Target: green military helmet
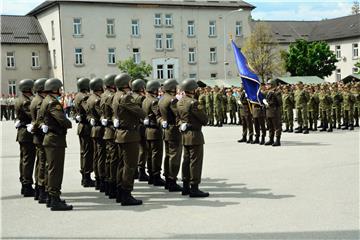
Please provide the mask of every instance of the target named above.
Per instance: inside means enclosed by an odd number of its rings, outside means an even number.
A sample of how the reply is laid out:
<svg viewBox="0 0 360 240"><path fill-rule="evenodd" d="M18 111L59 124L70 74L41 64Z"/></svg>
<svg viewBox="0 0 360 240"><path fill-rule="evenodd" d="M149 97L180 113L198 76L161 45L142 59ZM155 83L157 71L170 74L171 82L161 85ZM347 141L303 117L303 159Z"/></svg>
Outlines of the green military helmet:
<svg viewBox="0 0 360 240"><path fill-rule="evenodd" d="M103 80L100 78L93 78L92 80L91 78L89 85L91 90L95 91L99 91L103 90Z"/></svg>
<svg viewBox="0 0 360 240"><path fill-rule="evenodd" d="M147 82L146 87L146 91L149 92L157 92L159 89L161 85L159 81L155 80L151 80Z"/></svg>
<svg viewBox="0 0 360 240"><path fill-rule="evenodd" d="M105 86L107 87L111 87L115 85L114 82L114 80L116 76L116 74L108 74L104 77L104 81L103 81Z"/></svg>
<svg viewBox="0 0 360 240"><path fill-rule="evenodd" d="M34 92L40 92L44 91L45 81L46 83L47 78L42 78L35 80L33 90L34 88Z"/></svg>
<svg viewBox="0 0 360 240"><path fill-rule="evenodd" d="M122 73L118 75L117 75L114 80L114 82L117 88L119 89L128 88L129 86L129 84L131 80L130 74L129 76L127 73Z"/></svg>
<svg viewBox="0 0 360 240"><path fill-rule="evenodd" d="M78 90L81 91L89 91L90 89L89 82L90 84L90 79L86 78L83 77L83 78L78 79L77 84Z"/></svg>
<svg viewBox="0 0 360 240"><path fill-rule="evenodd" d="M131 84L131 86L132 90L136 92L137 91L141 91L145 89L146 85L145 81L141 79L138 79L134 80Z"/></svg>
<svg viewBox="0 0 360 240"><path fill-rule="evenodd" d="M31 79L24 79L19 82L18 87L21 92L31 92L34 85L34 81Z"/></svg>
<svg viewBox="0 0 360 240"><path fill-rule="evenodd" d="M190 92L196 90L198 87L198 85L195 80L191 79L187 79L183 81L182 81L180 85L180 87L183 91L188 92Z"/></svg>
<svg viewBox="0 0 360 240"><path fill-rule="evenodd" d="M177 85L178 87L178 82L174 79L169 79L165 81L163 85L164 92L165 91L176 91Z"/></svg>
<svg viewBox="0 0 360 240"><path fill-rule="evenodd" d="M277 82L274 80L270 80L266 83L268 84L272 87L276 87L277 86Z"/></svg>
<svg viewBox="0 0 360 240"><path fill-rule="evenodd" d="M44 86L44 90L47 91L58 91L63 85L61 81L62 80L60 80L56 78L51 78L47 80L46 81Z"/></svg>

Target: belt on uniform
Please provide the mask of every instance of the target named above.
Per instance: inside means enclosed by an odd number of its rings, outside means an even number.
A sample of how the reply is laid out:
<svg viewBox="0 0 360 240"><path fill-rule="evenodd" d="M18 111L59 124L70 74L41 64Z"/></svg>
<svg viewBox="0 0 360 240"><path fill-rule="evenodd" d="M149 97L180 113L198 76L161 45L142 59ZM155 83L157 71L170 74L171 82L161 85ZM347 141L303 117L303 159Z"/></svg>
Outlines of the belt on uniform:
<svg viewBox="0 0 360 240"><path fill-rule="evenodd" d="M155 125L148 125L144 127L147 127L145 128L155 129L159 129L159 126Z"/></svg>
<svg viewBox="0 0 360 240"><path fill-rule="evenodd" d="M124 126L120 126L115 129L123 130L132 131L139 129L138 128L138 126L128 127Z"/></svg>

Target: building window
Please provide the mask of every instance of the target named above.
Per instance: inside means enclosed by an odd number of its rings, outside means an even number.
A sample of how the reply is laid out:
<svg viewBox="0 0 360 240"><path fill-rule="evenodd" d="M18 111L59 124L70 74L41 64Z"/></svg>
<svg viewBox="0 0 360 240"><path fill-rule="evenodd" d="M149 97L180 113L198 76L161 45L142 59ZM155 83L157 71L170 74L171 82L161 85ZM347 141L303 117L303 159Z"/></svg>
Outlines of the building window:
<svg viewBox="0 0 360 240"><path fill-rule="evenodd" d="M108 48L108 64L115 64L116 62L115 48Z"/></svg>
<svg viewBox="0 0 360 240"><path fill-rule="evenodd" d="M156 15L155 13L154 20L154 25L157 26L161 26L162 22L161 24L161 14L157 13Z"/></svg>
<svg viewBox="0 0 360 240"><path fill-rule="evenodd" d="M47 56L48 64L48 68L51 68L52 64L51 66L51 52L49 49Z"/></svg>
<svg viewBox="0 0 360 240"><path fill-rule="evenodd" d="M8 83L8 89L9 95L16 95L16 81L14 80L9 80Z"/></svg>
<svg viewBox="0 0 360 240"><path fill-rule="evenodd" d="M210 76L210 78L215 79L217 78L217 73L211 73Z"/></svg>
<svg viewBox="0 0 360 240"><path fill-rule="evenodd" d="M132 36L139 36L140 32L139 34L139 20L132 20L132 29L131 27L132 31Z"/></svg>
<svg viewBox="0 0 360 240"><path fill-rule="evenodd" d="M337 69L336 72L336 81L341 81L341 69Z"/></svg>
<svg viewBox="0 0 360 240"><path fill-rule="evenodd" d="M168 64L167 67L167 78L172 79L174 78L174 65L172 64Z"/></svg>
<svg viewBox="0 0 360 240"><path fill-rule="evenodd" d="M115 20L113 19L107 19L107 35L111 36L115 35Z"/></svg>
<svg viewBox="0 0 360 240"><path fill-rule="evenodd" d="M56 68L57 68L56 55L56 51L54 48L53 53L53 67Z"/></svg>
<svg viewBox="0 0 360 240"><path fill-rule="evenodd" d="M197 78L197 74L195 73L191 73L190 75L189 73L189 78L192 79L196 79Z"/></svg>
<svg viewBox="0 0 360 240"><path fill-rule="evenodd" d="M189 37L194 37L195 35L195 22L193 21L188 21L187 34Z"/></svg>
<svg viewBox="0 0 360 240"><path fill-rule="evenodd" d="M353 59L357 59L359 55L359 48L357 43L353 43L355 44L352 44L352 51Z"/></svg>
<svg viewBox="0 0 360 240"><path fill-rule="evenodd" d="M140 53L139 48L133 48L133 59L136 64L139 64L141 60L140 57Z"/></svg>
<svg viewBox="0 0 360 240"><path fill-rule="evenodd" d="M7 68L15 68L15 56L14 52L7 52L6 59L7 64Z"/></svg>
<svg viewBox="0 0 360 240"><path fill-rule="evenodd" d="M38 68L40 67L39 58L39 54L36 52L32 52L31 62L32 64L31 66L34 68Z"/></svg>
<svg viewBox="0 0 360 240"><path fill-rule="evenodd" d="M212 63L216 63L217 61L216 48L212 47L214 48L210 48L210 62Z"/></svg>
<svg viewBox="0 0 360 240"><path fill-rule="evenodd" d="M55 31L54 22L52 19L51 24L51 26L52 40L55 40Z"/></svg>
<svg viewBox="0 0 360 240"><path fill-rule="evenodd" d="M173 35L171 34L166 34L166 49L170 49L169 50L173 49Z"/></svg>
<svg viewBox="0 0 360 240"><path fill-rule="evenodd" d="M157 65L156 76L157 79L164 79L164 72L163 65L161 64L159 65Z"/></svg>
<svg viewBox="0 0 360 240"><path fill-rule="evenodd" d="M209 36L212 37L216 36L216 22L214 21L210 21L209 24Z"/></svg>
<svg viewBox="0 0 360 240"><path fill-rule="evenodd" d="M163 48L162 43L162 34L156 34L156 40L155 38L156 46L156 50L161 50Z"/></svg>
<svg viewBox="0 0 360 240"><path fill-rule="evenodd" d="M188 62L191 63L195 63L195 48L189 48L188 55Z"/></svg>
<svg viewBox="0 0 360 240"><path fill-rule="evenodd" d="M171 14L165 14L165 25L168 26L168 27L173 25L173 19Z"/></svg>
<svg viewBox="0 0 360 240"><path fill-rule="evenodd" d="M79 18L74 18L73 21L73 34L76 35L81 35L81 19Z"/></svg>
<svg viewBox="0 0 360 240"><path fill-rule="evenodd" d="M336 53L336 57L337 59L341 59L341 46L340 45L336 45L335 48Z"/></svg>
<svg viewBox="0 0 360 240"><path fill-rule="evenodd" d="M236 29L235 30L236 36L242 36L242 22L240 21L236 21Z"/></svg>
<svg viewBox="0 0 360 240"><path fill-rule="evenodd" d="M75 65L83 65L83 55L82 48L75 48Z"/></svg>

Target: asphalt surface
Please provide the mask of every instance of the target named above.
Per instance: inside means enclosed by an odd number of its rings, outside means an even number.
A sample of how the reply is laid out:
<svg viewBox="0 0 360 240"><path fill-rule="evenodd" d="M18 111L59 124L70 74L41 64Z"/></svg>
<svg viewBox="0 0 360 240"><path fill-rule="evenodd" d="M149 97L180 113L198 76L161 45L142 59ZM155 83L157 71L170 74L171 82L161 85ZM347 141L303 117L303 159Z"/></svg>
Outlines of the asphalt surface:
<svg viewBox="0 0 360 240"><path fill-rule="evenodd" d="M19 145L15 142L16 132L12 122L1 122L1 222L1 238L24 239L360 239L359 224L359 127L354 131L345 131L337 130L332 133L311 132L309 135L284 133L281 147L263 146L237 143L241 133L241 126L235 126L219 128L208 127L203 130L206 139L202 189L210 192L210 197L205 199L192 199L182 196L178 193L168 193L164 189L136 182L134 196L144 201L144 205L133 207L123 207L93 189L80 187L79 160L79 145L75 126L68 134L62 197L75 208L71 212L52 212L43 205L39 205L31 198L20 197L20 186L18 179Z"/></svg>

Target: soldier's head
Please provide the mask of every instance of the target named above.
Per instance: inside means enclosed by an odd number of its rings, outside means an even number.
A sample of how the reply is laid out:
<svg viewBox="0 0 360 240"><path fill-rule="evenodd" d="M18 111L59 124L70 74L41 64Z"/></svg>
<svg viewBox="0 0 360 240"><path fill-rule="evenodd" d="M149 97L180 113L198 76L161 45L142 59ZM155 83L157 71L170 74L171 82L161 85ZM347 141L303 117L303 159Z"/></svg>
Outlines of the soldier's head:
<svg viewBox="0 0 360 240"><path fill-rule="evenodd" d="M114 82L118 90L125 91L131 91L130 86L131 76L126 73L123 73L119 74L115 77Z"/></svg>
<svg viewBox="0 0 360 240"><path fill-rule="evenodd" d="M216 84L213 89L215 91L213 92L217 92L216 93L220 91L220 89Z"/></svg>
<svg viewBox="0 0 360 240"><path fill-rule="evenodd" d="M104 76L104 78L103 82L106 88L110 90L114 90L116 89L115 85L114 80L116 76L116 74L106 74L108 75Z"/></svg>
<svg viewBox="0 0 360 240"><path fill-rule="evenodd" d="M267 89L275 89L277 86L277 82L274 80L270 80L268 81L266 87L267 85Z"/></svg>
<svg viewBox="0 0 360 240"><path fill-rule="evenodd" d="M185 79L185 80L181 82L180 87L186 94L195 94L195 91L198 87L198 85L194 79Z"/></svg>
<svg viewBox="0 0 360 240"><path fill-rule="evenodd" d="M44 88L45 91L49 93L54 95L61 96L61 90L63 85L61 81L62 80L60 80L56 78L51 78L47 80L46 80Z"/></svg>
<svg viewBox="0 0 360 240"><path fill-rule="evenodd" d="M146 84L144 80L140 79L137 79L131 82L131 88L133 92L145 92L145 90Z"/></svg>
<svg viewBox="0 0 360 240"><path fill-rule="evenodd" d="M77 83L78 91L81 92L89 92L90 90L90 85L89 87L90 79L84 77L79 79L78 79Z"/></svg>
<svg viewBox="0 0 360 240"><path fill-rule="evenodd" d="M174 79L169 79L165 81L163 85L163 88L165 92L174 93L176 93L177 86L180 84Z"/></svg>
<svg viewBox="0 0 360 240"><path fill-rule="evenodd" d="M100 78L96 78L98 77L91 79L89 84L90 88L93 92L103 92L103 80Z"/></svg>
<svg viewBox="0 0 360 240"><path fill-rule="evenodd" d="M34 85L34 81L31 79L24 79L19 82L18 87L21 92L26 95L32 95L32 89Z"/></svg>
<svg viewBox="0 0 360 240"><path fill-rule="evenodd" d="M146 87L146 92L148 93L157 95L159 91L159 89L161 85L159 81L157 80L151 80L147 82Z"/></svg>
<svg viewBox="0 0 360 240"><path fill-rule="evenodd" d="M40 78L36 80L35 80L33 89L35 93L36 93L40 94L44 92L45 83L47 79L48 78Z"/></svg>
<svg viewBox="0 0 360 240"><path fill-rule="evenodd" d="M302 81L299 81L297 84L297 88L301 90L302 90L304 86Z"/></svg>

